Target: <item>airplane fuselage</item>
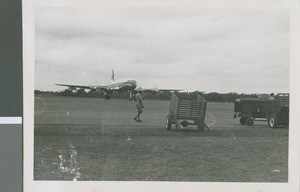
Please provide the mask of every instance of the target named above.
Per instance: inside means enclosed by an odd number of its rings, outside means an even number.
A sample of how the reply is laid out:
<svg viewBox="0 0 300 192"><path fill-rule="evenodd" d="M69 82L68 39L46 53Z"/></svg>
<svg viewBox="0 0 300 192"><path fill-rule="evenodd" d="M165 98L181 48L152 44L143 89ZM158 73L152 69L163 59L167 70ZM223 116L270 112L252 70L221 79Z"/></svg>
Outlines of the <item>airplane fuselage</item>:
<svg viewBox="0 0 300 192"><path fill-rule="evenodd" d="M136 80L132 79L127 79L129 80L121 81L114 81L110 84L108 85L107 89L112 90L116 89L126 91L132 91L137 87L137 83Z"/></svg>

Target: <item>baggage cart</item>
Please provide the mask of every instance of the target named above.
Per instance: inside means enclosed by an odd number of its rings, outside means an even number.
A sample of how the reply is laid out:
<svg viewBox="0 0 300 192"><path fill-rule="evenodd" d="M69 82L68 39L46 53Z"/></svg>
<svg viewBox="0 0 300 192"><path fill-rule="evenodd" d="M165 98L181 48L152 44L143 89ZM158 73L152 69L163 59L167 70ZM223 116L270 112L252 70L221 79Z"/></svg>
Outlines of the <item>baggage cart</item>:
<svg viewBox="0 0 300 192"><path fill-rule="evenodd" d="M189 125L197 125L198 130L203 132L204 128L206 128L210 130L211 130L205 123L205 117L206 111L207 101L198 94L197 93L196 98L190 99L186 99L182 98L179 94L172 93L171 96L169 112L166 119L166 129L169 131L174 123L176 126L176 131L178 128L183 129L183 127L187 127Z"/></svg>

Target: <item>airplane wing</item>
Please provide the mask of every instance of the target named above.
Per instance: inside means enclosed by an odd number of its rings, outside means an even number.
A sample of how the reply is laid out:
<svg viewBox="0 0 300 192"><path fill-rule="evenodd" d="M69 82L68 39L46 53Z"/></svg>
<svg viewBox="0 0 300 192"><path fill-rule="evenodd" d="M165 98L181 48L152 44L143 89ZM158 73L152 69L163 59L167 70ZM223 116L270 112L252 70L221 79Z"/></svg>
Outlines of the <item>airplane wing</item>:
<svg viewBox="0 0 300 192"><path fill-rule="evenodd" d="M155 89L158 91L162 91L162 92L166 91L167 92L171 92L182 91L184 90L178 89Z"/></svg>
<svg viewBox="0 0 300 192"><path fill-rule="evenodd" d="M159 89L153 88L155 89L143 89L141 90L145 92L146 91L162 92L171 92L182 91L184 90L176 89Z"/></svg>
<svg viewBox="0 0 300 192"><path fill-rule="evenodd" d="M94 85L88 86L76 85L62 84L55 84L55 85L68 87L73 88L78 88L89 89L93 90L91 89L106 89L109 87L107 86L92 86Z"/></svg>

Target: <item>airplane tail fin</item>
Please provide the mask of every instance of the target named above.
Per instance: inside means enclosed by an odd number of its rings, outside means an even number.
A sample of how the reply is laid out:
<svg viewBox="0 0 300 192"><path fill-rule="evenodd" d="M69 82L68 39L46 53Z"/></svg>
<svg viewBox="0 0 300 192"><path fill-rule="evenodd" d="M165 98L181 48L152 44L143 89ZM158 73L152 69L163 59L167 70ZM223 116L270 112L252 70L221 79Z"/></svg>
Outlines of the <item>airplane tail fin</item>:
<svg viewBox="0 0 300 192"><path fill-rule="evenodd" d="M111 78L112 81L115 81L114 73L114 69L112 69L112 73Z"/></svg>

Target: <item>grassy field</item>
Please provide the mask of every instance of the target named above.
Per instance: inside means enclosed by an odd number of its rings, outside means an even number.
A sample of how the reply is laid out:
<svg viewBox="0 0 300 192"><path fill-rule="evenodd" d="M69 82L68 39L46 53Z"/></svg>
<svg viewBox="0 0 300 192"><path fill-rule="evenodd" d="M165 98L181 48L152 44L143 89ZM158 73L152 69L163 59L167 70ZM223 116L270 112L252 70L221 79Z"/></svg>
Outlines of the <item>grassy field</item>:
<svg viewBox="0 0 300 192"><path fill-rule="evenodd" d="M103 99L87 98L49 97L47 98L35 97L34 165L34 179L39 180L99 180L122 181L183 181L252 182L288 182L288 128L270 129L265 122L257 122L251 127L240 125L237 119L232 119L233 111L233 104L219 103L208 103L206 122L214 131L197 132L196 127L190 126L180 131L171 130L167 131L164 127L166 115L168 115L169 101L155 101L145 100L145 111L142 116L144 123L138 123L133 120L136 111L134 102L123 100L116 100L104 101Z"/></svg>

